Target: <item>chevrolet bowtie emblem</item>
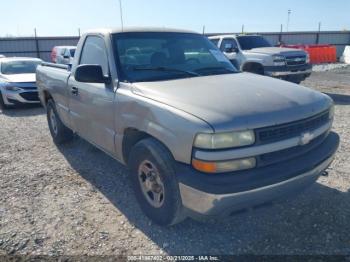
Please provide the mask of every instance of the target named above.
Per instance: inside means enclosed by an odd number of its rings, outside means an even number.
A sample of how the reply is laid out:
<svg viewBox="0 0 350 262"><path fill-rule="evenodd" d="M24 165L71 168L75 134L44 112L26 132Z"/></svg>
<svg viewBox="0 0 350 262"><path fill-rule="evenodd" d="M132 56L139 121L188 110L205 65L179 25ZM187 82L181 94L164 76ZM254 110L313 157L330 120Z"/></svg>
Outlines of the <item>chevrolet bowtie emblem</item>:
<svg viewBox="0 0 350 262"><path fill-rule="evenodd" d="M310 143L314 138L314 134L310 133L311 132L307 132L302 134L301 135L299 143L301 145L306 145Z"/></svg>

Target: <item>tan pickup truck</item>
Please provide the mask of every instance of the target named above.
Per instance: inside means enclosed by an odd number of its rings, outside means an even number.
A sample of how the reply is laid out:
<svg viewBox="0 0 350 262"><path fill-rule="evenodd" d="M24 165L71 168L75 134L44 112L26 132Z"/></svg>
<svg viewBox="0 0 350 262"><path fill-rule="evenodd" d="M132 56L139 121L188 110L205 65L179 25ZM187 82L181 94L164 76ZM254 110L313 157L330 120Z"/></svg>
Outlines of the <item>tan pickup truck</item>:
<svg viewBox="0 0 350 262"><path fill-rule="evenodd" d="M298 85L267 77L238 71L214 44L201 34L180 30L130 28L122 31L114 29L98 30L86 33L79 42L72 68L63 65L45 64L37 68L37 83L42 104L46 107L49 126L54 141L58 144L64 143L77 134L130 168L131 183L139 203L145 214L158 224L171 226L189 216L194 218L229 215L233 212L294 194L315 182L331 163L339 143L339 136L331 131L334 112L333 102L328 96Z"/></svg>

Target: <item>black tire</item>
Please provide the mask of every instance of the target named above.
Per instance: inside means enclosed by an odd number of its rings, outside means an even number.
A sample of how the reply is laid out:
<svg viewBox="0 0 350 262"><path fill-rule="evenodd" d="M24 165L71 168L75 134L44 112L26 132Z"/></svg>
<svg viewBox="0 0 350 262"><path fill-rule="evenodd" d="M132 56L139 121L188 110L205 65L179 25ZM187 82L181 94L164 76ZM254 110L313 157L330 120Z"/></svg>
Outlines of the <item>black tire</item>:
<svg viewBox="0 0 350 262"><path fill-rule="evenodd" d="M291 81L296 84L301 84L302 81L300 80L296 81Z"/></svg>
<svg viewBox="0 0 350 262"><path fill-rule="evenodd" d="M253 66L249 66L249 67L244 69L243 71L252 73L260 75L264 75L265 74L263 66L259 65L251 65Z"/></svg>
<svg viewBox="0 0 350 262"><path fill-rule="evenodd" d="M73 132L63 124L57 112L55 104L53 100L49 100L47 104L47 118L50 132L53 139L54 143L58 145L63 144L73 139ZM56 125L55 127L54 124L52 117L56 118L55 119Z"/></svg>
<svg viewBox="0 0 350 262"><path fill-rule="evenodd" d="M258 67L254 67L251 72L255 74L262 75L264 75L264 69L265 68L261 67L256 66Z"/></svg>
<svg viewBox="0 0 350 262"><path fill-rule="evenodd" d="M3 109L7 109L10 107L8 106L4 103L3 97L1 91L0 94L0 109L5 110Z"/></svg>
<svg viewBox="0 0 350 262"><path fill-rule="evenodd" d="M303 79L296 77L289 77L287 78L283 80L285 80L292 83L296 84L300 84L303 80Z"/></svg>
<svg viewBox="0 0 350 262"><path fill-rule="evenodd" d="M296 84L300 84L303 80L301 79L292 79L289 81Z"/></svg>
<svg viewBox="0 0 350 262"><path fill-rule="evenodd" d="M152 138L147 138L136 144L130 153L128 167L129 165L131 182L139 204L143 212L153 221L157 224L163 226L170 226L179 223L185 219L181 198L174 168L174 163L175 161L169 151L163 144ZM163 203L158 207L154 207L150 202L143 190L141 185L139 171L143 163L150 162L158 172L164 190L163 199Z"/></svg>

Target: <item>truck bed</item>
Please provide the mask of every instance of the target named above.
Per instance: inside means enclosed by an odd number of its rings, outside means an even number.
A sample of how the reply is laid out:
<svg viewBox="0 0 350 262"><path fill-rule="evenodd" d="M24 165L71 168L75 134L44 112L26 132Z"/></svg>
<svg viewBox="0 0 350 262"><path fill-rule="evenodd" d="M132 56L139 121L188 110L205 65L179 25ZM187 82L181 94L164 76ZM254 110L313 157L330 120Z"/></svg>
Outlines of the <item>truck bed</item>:
<svg viewBox="0 0 350 262"><path fill-rule="evenodd" d="M50 67L55 68L64 69L68 71L70 71L71 66L62 64L51 63L45 62L41 64L43 65L42 66Z"/></svg>
<svg viewBox="0 0 350 262"><path fill-rule="evenodd" d="M67 83L71 73L70 70L70 66L57 64L48 63L44 63L38 67L36 73L36 78L39 96L41 103L46 107L47 94L49 94L53 97L55 97L58 112L64 108L68 108L68 97L69 99Z"/></svg>

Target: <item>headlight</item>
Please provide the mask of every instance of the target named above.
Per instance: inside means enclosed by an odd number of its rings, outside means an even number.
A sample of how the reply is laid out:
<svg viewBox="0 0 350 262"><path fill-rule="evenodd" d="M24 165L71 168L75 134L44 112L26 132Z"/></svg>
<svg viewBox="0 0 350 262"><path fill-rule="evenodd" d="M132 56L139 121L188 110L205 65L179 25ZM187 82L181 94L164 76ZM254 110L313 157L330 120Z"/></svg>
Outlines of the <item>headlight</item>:
<svg viewBox="0 0 350 262"><path fill-rule="evenodd" d="M228 133L208 134L199 134L195 137L194 144L195 147L205 149L222 149L238 147L244 146L251 145L255 143L255 135L253 130L247 130L249 131L232 132Z"/></svg>
<svg viewBox="0 0 350 262"><path fill-rule="evenodd" d="M20 91L21 89L21 88L14 86L5 86L5 89L9 91Z"/></svg>
<svg viewBox="0 0 350 262"><path fill-rule="evenodd" d="M195 159L192 160L192 164L194 168L202 172L209 173L221 173L237 171L251 169L255 167L256 165L256 159L254 158L247 158L245 159L235 160L219 162L207 162Z"/></svg>
<svg viewBox="0 0 350 262"><path fill-rule="evenodd" d="M306 58L306 63L309 64L310 62L310 57L309 53L307 53Z"/></svg>
<svg viewBox="0 0 350 262"><path fill-rule="evenodd" d="M274 66L284 66L286 64L285 57L281 55L275 55L274 54L273 59Z"/></svg>

